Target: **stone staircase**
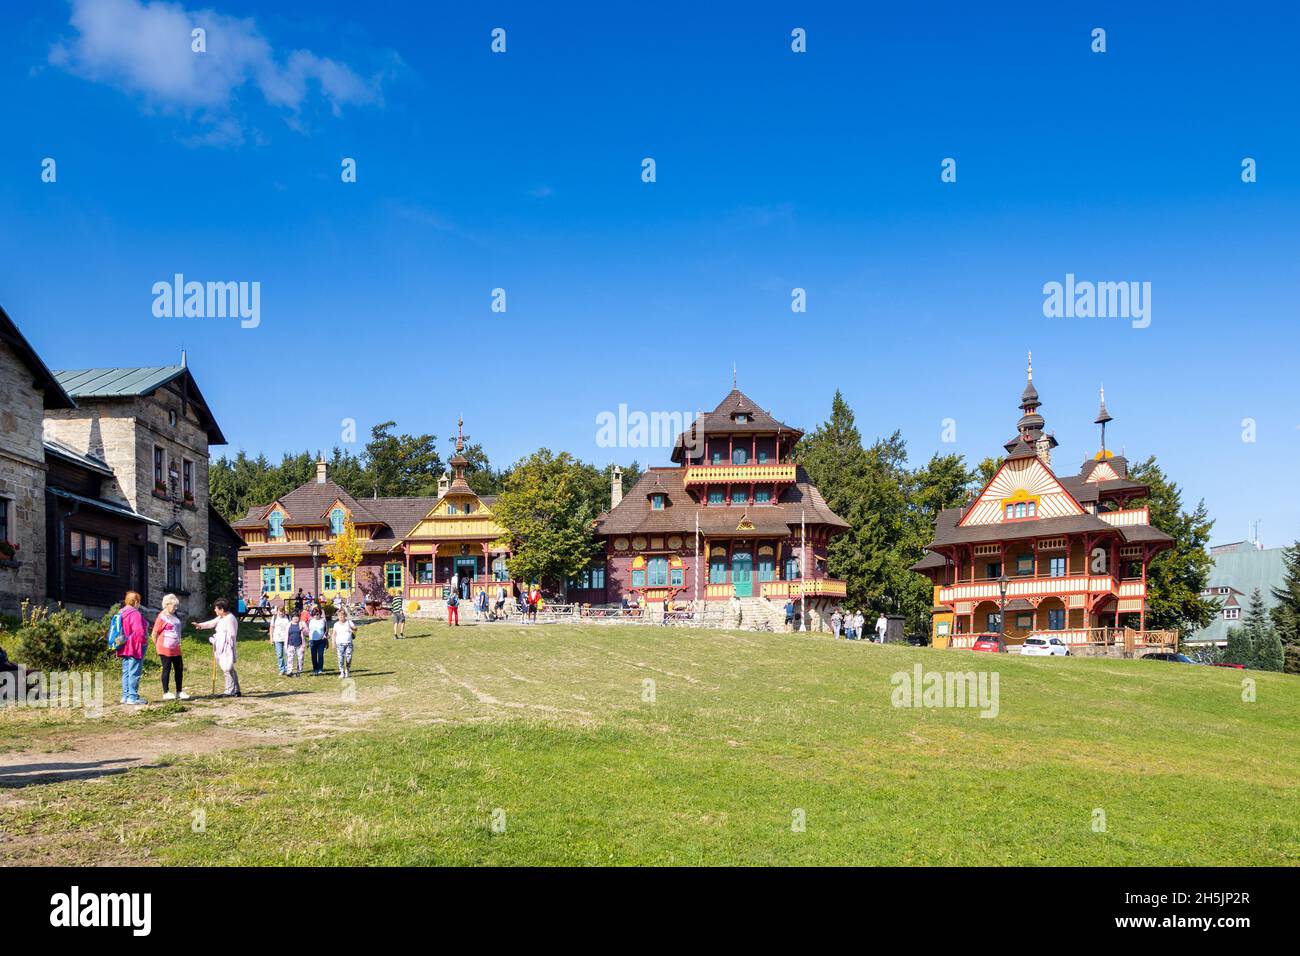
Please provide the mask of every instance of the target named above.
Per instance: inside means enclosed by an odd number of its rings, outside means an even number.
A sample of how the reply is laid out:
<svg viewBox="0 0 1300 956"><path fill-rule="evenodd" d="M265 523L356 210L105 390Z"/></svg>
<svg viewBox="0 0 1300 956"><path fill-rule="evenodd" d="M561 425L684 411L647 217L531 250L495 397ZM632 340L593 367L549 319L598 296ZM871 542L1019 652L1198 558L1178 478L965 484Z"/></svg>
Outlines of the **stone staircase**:
<svg viewBox="0 0 1300 956"><path fill-rule="evenodd" d="M732 610L730 626L745 629L769 629L776 632L784 631L785 627L784 606L762 597L740 598L729 603Z"/></svg>

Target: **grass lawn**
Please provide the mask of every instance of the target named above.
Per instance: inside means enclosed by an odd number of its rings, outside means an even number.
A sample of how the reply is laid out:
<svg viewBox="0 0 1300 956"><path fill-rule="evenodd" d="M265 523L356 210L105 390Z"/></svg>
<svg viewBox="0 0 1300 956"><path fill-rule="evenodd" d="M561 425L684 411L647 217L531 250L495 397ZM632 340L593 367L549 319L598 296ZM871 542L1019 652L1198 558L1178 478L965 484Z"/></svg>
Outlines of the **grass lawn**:
<svg viewBox="0 0 1300 956"><path fill-rule="evenodd" d="M265 641L240 642L241 701L208 699L210 658L196 641L186 647L192 700L131 711L111 703L102 718L12 708L0 712L0 863L290 864L1290 864L1300 863L1300 682L1294 677L1153 662L1039 659L836 642L828 637L632 627L460 627L412 621L409 641L395 643L382 623L359 633L351 686L327 677L280 678ZM989 720L976 709L893 707L891 676L920 662L926 670L997 670L1000 712ZM156 662L145 678L146 697L159 700ZM1256 701L1242 702L1243 676L1257 681ZM108 673L104 697L117 701L116 672Z"/></svg>

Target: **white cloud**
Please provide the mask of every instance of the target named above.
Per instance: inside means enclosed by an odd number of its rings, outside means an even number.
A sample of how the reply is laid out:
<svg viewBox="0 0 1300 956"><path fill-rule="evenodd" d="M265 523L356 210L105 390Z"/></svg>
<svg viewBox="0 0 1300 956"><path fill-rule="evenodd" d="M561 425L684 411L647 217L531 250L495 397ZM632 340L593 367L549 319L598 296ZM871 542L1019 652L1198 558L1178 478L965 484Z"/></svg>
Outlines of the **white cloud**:
<svg viewBox="0 0 1300 956"><path fill-rule="evenodd" d="M380 103L380 77L365 79L347 65L300 48L279 56L253 20L230 17L208 10L188 10L178 3L142 0L72 0L70 24L77 34L55 44L48 55L52 64L91 81L108 84L139 97L152 109L196 117L204 129L189 141L197 143L242 142L242 127L230 114L242 90L255 89L267 104L286 112L291 125L298 126L298 114L317 93L337 117L343 106ZM206 30L206 53L192 52L192 32L197 26Z"/></svg>

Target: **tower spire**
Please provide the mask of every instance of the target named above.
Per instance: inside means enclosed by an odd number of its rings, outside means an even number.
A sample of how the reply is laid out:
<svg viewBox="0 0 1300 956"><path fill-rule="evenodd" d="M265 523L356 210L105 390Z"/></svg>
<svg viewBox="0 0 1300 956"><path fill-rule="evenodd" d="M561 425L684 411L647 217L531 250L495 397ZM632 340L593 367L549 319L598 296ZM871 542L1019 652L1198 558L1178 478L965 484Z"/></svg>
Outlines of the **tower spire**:
<svg viewBox="0 0 1300 956"><path fill-rule="evenodd" d="M1099 388L1100 394L1100 403L1098 415L1093 421L1100 426L1100 458L1107 458L1105 438L1105 432L1106 424L1113 420L1106 407L1104 391L1104 383Z"/></svg>
<svg viewBox="0 0 1300 956"><path fill-rule="evenodd" d="M737 389L737 382L738 378L737 373L737 367L735 362L733 362L733 390Z"/></svg>

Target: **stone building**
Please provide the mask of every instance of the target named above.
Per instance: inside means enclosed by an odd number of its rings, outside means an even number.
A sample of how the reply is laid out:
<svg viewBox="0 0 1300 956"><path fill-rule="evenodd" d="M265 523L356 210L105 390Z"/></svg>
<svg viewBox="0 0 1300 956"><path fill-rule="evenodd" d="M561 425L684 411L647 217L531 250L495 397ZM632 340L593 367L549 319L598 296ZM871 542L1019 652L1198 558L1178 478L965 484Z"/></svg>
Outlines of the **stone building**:
<svg viewBox="0 0 1300 956"><path fill-rule="evenodd" d="M0 308L0 613L16 615L23 601L44 602L46 595L45 451L42 444L42 422L44 414L75 410L75 404L2 308Z"/></svg>
<svg viewBox="0 0 1300 956"><path fill-rule="evenodd" d="M209 447L227 443L183 356L180 365L144 368L107 368L57 371L57 381L76 403L74 407L49 409L44 419L44 437L66 449L104 463L114 475L101 486L102 498L122 505L149 521L146 540L138 542L139 551L124 555L129 567L138 567L145 605L155 608L165 592L179 595L183 614L192 615L206 612L203 572L208 557L210 526L208 495Z"/></svg>

